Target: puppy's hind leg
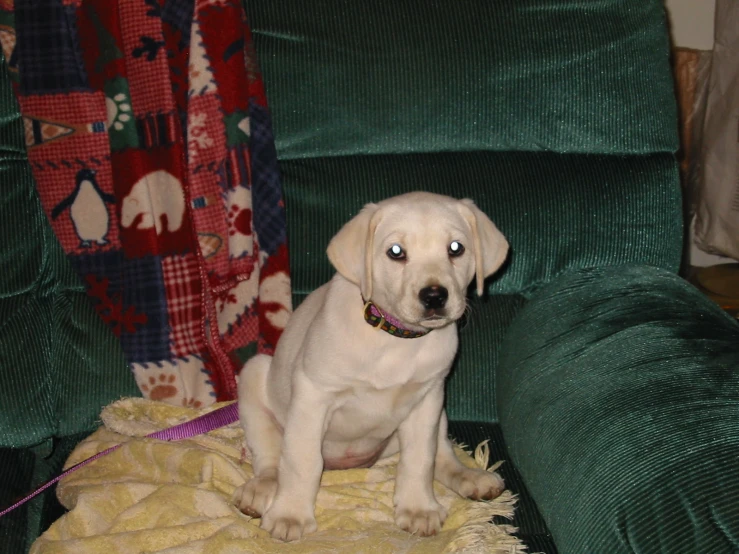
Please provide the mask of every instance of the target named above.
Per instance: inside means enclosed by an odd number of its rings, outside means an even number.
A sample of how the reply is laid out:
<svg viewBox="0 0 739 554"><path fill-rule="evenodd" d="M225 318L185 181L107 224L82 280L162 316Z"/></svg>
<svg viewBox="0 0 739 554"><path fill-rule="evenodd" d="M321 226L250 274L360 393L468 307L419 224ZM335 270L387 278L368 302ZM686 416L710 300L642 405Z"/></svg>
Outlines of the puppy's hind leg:
<svg viewBox="0 0 739 554"><path fill-rule="evenodd" d="M463 465L457 457L453 449L452 443L448 437L448 423L446 415L442 410L439 428L434 478L457 493L461 496L477 500L490 500L500 495L505 490L505 484L502 478L496 473L478 469L472 469Z"/></svg>
<svg viewBox="0 0 739 554"><path fill-rule="evenodd" d="M252 457L251 461L254 472L254 477L236 489L233 496L233 503L244 513L252 517L261 517L271 504L277 489L277 471L281 450L283 430L275 418L268 404L266 389L266 381L272 359L271 356L260 354L249 360L242 370L238 389L240 421L245 433L247 445Z"/></svg>

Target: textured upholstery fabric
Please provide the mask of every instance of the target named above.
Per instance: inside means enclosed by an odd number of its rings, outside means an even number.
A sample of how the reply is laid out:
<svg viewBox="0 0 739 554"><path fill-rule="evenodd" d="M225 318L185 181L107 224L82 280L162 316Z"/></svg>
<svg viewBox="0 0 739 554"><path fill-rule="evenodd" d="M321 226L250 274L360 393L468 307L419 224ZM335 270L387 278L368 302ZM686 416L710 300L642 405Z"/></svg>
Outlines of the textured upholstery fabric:
<svg viewBox="0 0 739 554"><path fill-rule="evenodd" d="M452 2L421 0L397 0L390 3L347 0L317 0L307 6L303 0L264 1L245 0L274 118L278 151L282 159L336 155L485 150L546 150L613 154L671 152L677 148L676 114L662 2L638 0L566 0L459 0Z"/></svg>
<svg viewBox="0 0 739 554"><path fill-rule="evenodd" d="M59 473L65 460L78 441L96 426L100 408L122 395L137 395L138 391L116 338L100 320L89 301L82 285L53 234L39 202L26 155L23 127L15 98L12 94L4 60L0 59L0 180L2 191L0 199L0 235L3 239L0 256L0 393L0 506L5 507ZM16 553L27 551L32 541L63 512L51 489L0 520L0 551Z"/></svg>
<svg viewBox="0 0 739 554"><path fill-rule="evenodd" d="M739 405L739 324L673 274L641 266L620 266L578 271L560 278L537 294L513 321L500 352L498 395L500 421L508 447L562 553L618 553L735 552L739 549Z"/></svg>
<svg viewBox="0 0 739 554"><path fill-rule="evenodd" d="M281 163L285 191L288 198L288 226L295 231L290 236L294 291L301 293L309 292L329 279L333 272L324 252L332 235L366 203L413 190L424 190L474 199L506 236L512 248L509 263L491 283L490 292L507 294L530 291L568 268L634 262L677 270L682 246L681 200L674 157L668 153L645 156L600 156L521 152L471 152L398 156L363 156L292 160Z"/></svg>

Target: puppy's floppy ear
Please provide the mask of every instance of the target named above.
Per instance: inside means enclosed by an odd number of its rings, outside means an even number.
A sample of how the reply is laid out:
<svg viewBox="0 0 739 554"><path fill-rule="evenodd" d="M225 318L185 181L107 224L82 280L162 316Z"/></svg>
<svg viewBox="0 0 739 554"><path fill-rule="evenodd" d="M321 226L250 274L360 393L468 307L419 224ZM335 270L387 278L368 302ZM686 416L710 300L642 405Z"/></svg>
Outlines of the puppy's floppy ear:
<svg viewBox="0 0 739 554"><path fill-rule="evenodd" d="M488 217L469 199L461 199L458 206L460 212L466 220L471 229L474 243L476 275L476 285L478 296L483 295L483 286L485 278L493 274L504 262L508 253L509 245L505 238Z"/></svg>
<svg viewBox="0 0 739 554"><path fill-rule="evenodd" d="M375 230L379 221L379 205L369 203L335 235L330 242L327 249L327 254L331 263L342 276L359 287L365 300L370 300L372 293L372 256Z"/></svg>

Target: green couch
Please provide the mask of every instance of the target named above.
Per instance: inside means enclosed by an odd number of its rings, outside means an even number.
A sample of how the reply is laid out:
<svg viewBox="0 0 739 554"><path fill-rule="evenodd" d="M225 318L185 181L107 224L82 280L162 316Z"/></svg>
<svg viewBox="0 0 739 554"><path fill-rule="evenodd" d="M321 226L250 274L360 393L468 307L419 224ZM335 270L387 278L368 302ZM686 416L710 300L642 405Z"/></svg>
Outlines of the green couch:
<svg viewBox="0 0 739 554"><path fill-rule="evenodd" d="M363 2L336 0L245 1L270 101L287 203L295 304L333 274L324 252L331 235L366 202L417 189L473 198L507 236L512 248L511 258L481 299L471 298L472 313L462 326L460 352L448 384L447 403L452 435L470 445L491 437L494 458L507 460L500 472L520 499L514 523L530 551L572 553L739 552L739 325L677 276L682 252L682 206L675 159L677 128L664 9L660 0L490 0ZM0 278L0 398L2 402L0 506L56 472L75 442L93 428L101 404L135 392L117 345L98 322L41 213L22 145L22 131L6 74L2 73L0 138L4 195L0 204L4 270ZM0 522L0 544L10 552L21 552L62 511L50 492Z"/></svg>

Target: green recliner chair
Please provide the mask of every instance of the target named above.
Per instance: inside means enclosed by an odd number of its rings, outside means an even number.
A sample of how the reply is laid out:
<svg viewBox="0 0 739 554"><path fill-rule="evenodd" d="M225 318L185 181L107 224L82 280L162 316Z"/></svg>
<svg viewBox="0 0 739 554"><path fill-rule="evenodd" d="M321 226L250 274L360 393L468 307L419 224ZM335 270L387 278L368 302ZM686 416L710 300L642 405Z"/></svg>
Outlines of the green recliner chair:
<svg viewBox="0 0 739 554"><path fill-rule="evenodd" d="M519 499L514 525L532 553L726 553L739 551L739 325L677 276L682 250L682 205L676 165L677 127L664 9L660 0L497 0L362 2L339 0L265 2L245 0L270 102L287 202L295 304L333 274L324 252L331 235L367 202L415 189L473 198L508 238L512 251L506 267L488 284L486 296L471 299L472 313L460 329L461 350L446 389L452 436L470 445L492 438L493 458L507 460L500 471ZM101 404L136 391L117 344L96 317L41 212L24 152L17 111L5 73L1 73L2 218L4 272L1 277L0 376L3 424L0 434L0 502L4 505L57 472L74 444L93 428ZM0 521L2 551L20 552L62 512L51 491Z"/></svg>

